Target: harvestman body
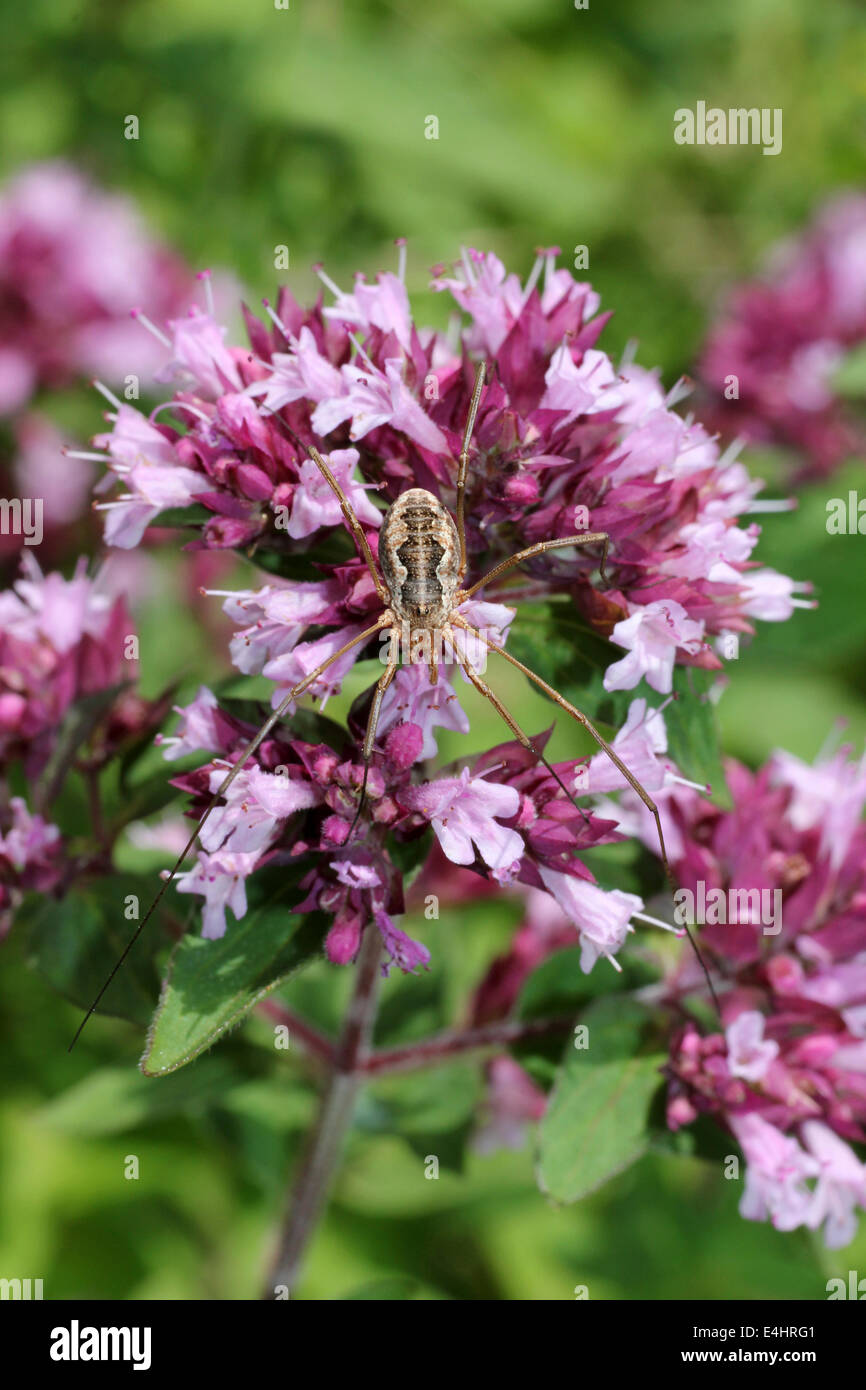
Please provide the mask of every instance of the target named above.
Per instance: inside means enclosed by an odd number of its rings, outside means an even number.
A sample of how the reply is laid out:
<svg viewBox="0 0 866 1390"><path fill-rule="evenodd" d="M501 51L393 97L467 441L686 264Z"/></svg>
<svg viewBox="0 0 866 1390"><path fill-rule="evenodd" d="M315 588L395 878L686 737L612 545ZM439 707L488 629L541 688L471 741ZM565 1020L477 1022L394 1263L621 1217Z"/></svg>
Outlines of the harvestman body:
<svg viewBox="0 0 866 1390"><path fill-rule="evenodd" d="M207 806L189 840L77 1030L72 1047L134 945L170 883L193 848L203 826L250 757L289 708L342 655L386 629L391 629L391 647L386 669L375 686L363 747L364 779L349 841L364 809L368 774L383 697L398 668L398 635L400 627L441 636L472 685L490 701L519 742L541 762L573 803L578 804L556 771L456 645L452 628L460 628L524 673L537 686L588 731L654 816L665 871L670 874L658 809L651 797L587 717L551 686L509 652L491 643L457 611L471 596L521 562L553 549L601 544L600 572L604 578L609 539L607 533L586 533L542 541L503 560L467 590L462 588L467 565L464 506L469 449L486 375L486 362L478 367L458 465L456 522L438 499L425 489L413 488L400 495L385 514L379 534L378 567L364 531L346 495L322 456L313 446L306 449L338 499L345 522L369 571L384 608L376 622L334 653L290 691L246 747ZM704 962L686 928L715 1002L715 992ZM436 656L429 657L431 685L437 682Z"/></svg>

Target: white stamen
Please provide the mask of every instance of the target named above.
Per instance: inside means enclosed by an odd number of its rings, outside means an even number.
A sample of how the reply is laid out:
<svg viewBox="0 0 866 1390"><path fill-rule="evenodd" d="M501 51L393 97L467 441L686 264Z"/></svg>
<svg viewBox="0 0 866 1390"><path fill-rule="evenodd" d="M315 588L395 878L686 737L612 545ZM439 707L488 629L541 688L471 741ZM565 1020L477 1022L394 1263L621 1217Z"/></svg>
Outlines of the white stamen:
<svg viewBox="0 0 866 1390"><path fill-rule="evenodd" d="M634 919L654 926L680 937L685 934L682 928L678 928L656 917L640 912L636 912L632 914Z"/></svg>
<svg viewBox="0 0 866 1390"><path fill-rule="evenodd" d="M670 408L674 406L691 394L693 390L693 385L686 377L681 377L670 390L665 398L665 405ZM690 426L693 422L693 414L690 412L686 419L686 424Z"/></svg>
<svg viewBox="0 0 866 1390"><path fill-rule="evenodd" d="M131 312L132 317L161 342L165 347L170 349L172 345L171 341L165 333L161 330L139 309L136 309Z"/></svg>
<svg viewBox="0 0 866 1390"><path fill-rule="evenodd" d="M196 278L204 282L206 307L208 313L213 319L215 316L215 309L211 273L209 268L198 273Z"/></svg>
<svg viewBox="0 0 866 1390"><path fill-rule="evenodd" d="M149 418L152 421L159 412L170 409L179 409L188 411L195 415L208 425L213 423L213 419L198 407L189 403L178 400L169 400L156 406L151 413Z"/></svg>
<svg viewBox="0 0 866 1390"><path fill-rule="evenodd" d="M735 462L744 446L744 440L739 437L733 440L719 456L717 467L721 470L725 469Z"/></svg>
<svg viewBox="0 0 866 1390"><path fill-rule="evenodd" d="M268 316L283 335L290 346L297 347L297 341L285 326L270 304L268 300L263 299L262 303Z"/></svg>
<svg viewBox="0 0 866 1390"><path fill-rule="evenodd" d="M121 403L117 397L98 379L94 379L92 384L108 402L118 410L121 408Z"/></svg>
<svg viewBox="0 0 866 1390"><path fill-rule="evenodd" d="M109 463L109 456L104 454L93 452L80 451L63 448L61 451L65 456L83 460L94 461L105 463Z"/></svg>
<svg viewBox="0 0 866 1390"><path fill-rule="evenodd" d="M628 340L625 346L621 357L619 369L620 373L633 364L636 358L638 347L638 340L633 338Z"/></svg>
<svg viewBox="0 0 866 1390"><path fill-rule="evenodd" d="M666 769L665 778L666 784L677 784L697 791L703 794L709 794L711 790L710 784L702 784L682 777Z"/></svg>
<svg viewBox="0 0 866 1390"><path fill-rule="evenodd" d="M375 365L370 358L363 346L353 333L349 333L348 336L350 341L353 345L358 353L368 364L371 370L376 371Z"/></svg>
<svg viewBox="0 0 866 1390"><path fill-rule="evenodd" d="M472 268L469 256L466 247L461 247L461 259L465 274L468 286L474 288L477 283L473 268Z"/></svg>
<svg viewBox="0 0 866 1390"><path fill-rule="evenodd" d="M782 499L754 499L746 510L746 514L771 513L795 510L798 505L797 499L793 497Z"/></svg>
<svg viewBox="0 0 866 1390"><path fill-rule="evenodd" d="M401 282L405 284L407 260L407 251L406 240L403 238L399 238L396 243L398 247L398 277Z"/></svg>
<svg viewBox="0 0 866 1390"><path fill-rule="evenodd" d="M525 286L522 299L522 305L526 304L539 279L544 264L545 258L540 252L537 256Z"/></svg>
<svg viewBox="0 0 866 1390"><path fill-rule="evenodd" d="M326 273L322 267L316 267L315 272L321 281L331 292L336 298L340 299L344 297L343 293L330 277Z"/></svg>

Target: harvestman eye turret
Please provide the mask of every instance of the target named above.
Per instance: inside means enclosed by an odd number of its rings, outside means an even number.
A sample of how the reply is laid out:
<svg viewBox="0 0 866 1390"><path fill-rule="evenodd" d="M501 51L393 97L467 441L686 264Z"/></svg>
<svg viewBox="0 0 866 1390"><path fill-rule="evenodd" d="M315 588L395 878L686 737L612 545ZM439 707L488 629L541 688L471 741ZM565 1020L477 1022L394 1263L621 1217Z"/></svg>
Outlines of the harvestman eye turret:
<svg viewBox="0 0 866 1390"><path fill-rule="evenodd" d="M435 496L423 488L411 488L399 496L386 512L380 532L378 567L364 531L343 489L318 451L310 445L306 450L338 499L345 523L369 572L383 608L375 622L335 652L288 692L240 755L207 806L185 846L75 1034L71 1050L199 836L201 829L249 759L296 699L303 695L338 658L389 628L391 641L386 668L376 684L363 743L364 779L350 837L364 809L367 780L383 698L398 669L399 633L404 629L437 639L424 645L423 650L438 651L441 640L476 689L491 703L518 741L543 764L575 806L574 797L553 768L455 642L454 627L470 635L487 651L496 653L520 671L591 735L654 817L665 874L671 876L658 809L653 799L583 712L512 654L490 641L461 615L458 608L483 588L523 562L550 550L601 545L599 568L604 579L609 543L607 532L589 532L541 541L507 558L467 589L462 588L467 568L465 499L469 452L486 376L486 362L478 366L458 463L455 520ZM687 928L714 1002L717 998L705 965ZM431 685L437 682L437 657L431 654L429 664Z"/></svg>

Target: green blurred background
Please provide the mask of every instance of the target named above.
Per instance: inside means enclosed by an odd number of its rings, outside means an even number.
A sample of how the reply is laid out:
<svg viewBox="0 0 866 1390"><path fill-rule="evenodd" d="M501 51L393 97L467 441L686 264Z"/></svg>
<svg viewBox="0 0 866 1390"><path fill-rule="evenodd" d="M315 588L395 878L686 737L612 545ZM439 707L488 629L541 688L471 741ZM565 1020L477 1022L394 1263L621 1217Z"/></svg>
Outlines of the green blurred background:
<svg viewBox="0 0 866 1390"><path fill-rule="evenodd" d="M409 283L418 320L442 324L448 306L425 289L431 264L454 259L463 243L492 249L524 276L539 245L589 246L589 277L615 315L601 342L614 355L635 338L641 363L661 366L669 383L690 368L721 290L755 268L772 242L799 229L825 195L864 182L866 28L856 0L733 0L722 6L592 0L582 12L566 0L441 0L436 4L294 0L282 11L269 0L31 0L26 11L0 10L0 174L29 161L64 155L138 200L154 230L178 246L193 265L230 268L257 298L274 292L274 246L290 247L289 281L300 299L316 292L310 265L321 260L338 284L395 264L394 237L409 238ZM292 1054L274 1054L270 1029L257 1019L185 1074L147 1082L134 1070L142 1040L126 1025L98 1019L72 1058L65 1051L76 1014L27 971L22 933L3 944L0 1276L44 1278L46 1297L255 1298L273 1222L313 1097L310 1076ZM484 1158L425 1182L421 1159L466 1131L478 1081L471 1066L383 1086L365 1099L334 1203L315 1243L301 1298L365 1296L479 1299L569 1299L585 1283L592 1298L821 1298L829 1275L866 1267L866 1237L830 1256L801 1233L785 1236L736 1216L738 1187L701 1162L653 1154L578 1207L556 1211L533 1189L531 1149ZM811 759L840 715L859 745L866 733L866 662L857 537L827 537L824 502L859 484L863 466L855 460L837 479L801 493L798 513L767 518L758 557L787 573L816 581L820 610L762 629L731 670L719 714L726 750L754 764L780 745ZM381 1038L409 1038L456 1020L478 968L504 947L518 914L506 903L463 906L418 929L435 953L429 976L388 982ZM152 693L170 676L212 677L221 662L174 589L174 570L140 613L144 687ZM688 148L673 144L673 110L703 99L712 104L784 108L784 149L775 159L754 148ZM347 979L319 966L286 994L324 1020L336 1019ZM98 428L98 406L83 392L43 406L86 434ZM498 686L530 727L549 724L549 707L505 674ZM784 460L751 454L751 467L784 494ZM490 711L474 708L472 748L490 746ZM139 116L140 140L122 138L126 115ZM140 1179L124 1180L125 1156L139 1156ZM577 747L569 730L557 730L557 754ZM466 754L467 741L451 737L445 756ZM428 115L439 118L439 140L424 137ZM365 683L362 672L334 711Z"/></svg>

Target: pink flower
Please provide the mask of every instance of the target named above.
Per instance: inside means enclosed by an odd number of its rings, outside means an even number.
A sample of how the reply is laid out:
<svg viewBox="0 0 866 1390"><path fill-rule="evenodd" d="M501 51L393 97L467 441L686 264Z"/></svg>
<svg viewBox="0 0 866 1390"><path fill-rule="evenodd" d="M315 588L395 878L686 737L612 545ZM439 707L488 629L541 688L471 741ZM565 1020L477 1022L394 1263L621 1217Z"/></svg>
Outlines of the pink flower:
<svg viewBox="0 0 866 1390"><path fill-rule="evenodd" d="M801 1225L813 1225L814 1198L806 1182L819 1173L819 1162L801 1147L796 1138L786 1135L755 1113L728 1117L730 1126L742 1149L747 1161L744 1192L739 1205L740 1214L746 1219L762 1221L769 1219L778 1230L789 1231Z"/></svg>
<svg viewBox="0 0 866 1390"><path fill-rule="evenodd" d="M268 660L292 651L310 624L324 620L332 613L339 594L338 586L332 581L294 583L290 585L266 585L260 590L236 591L229 593L223 606L224 612L236 623L245 625L231 640L230 651L233 664L246 674L259 674ZM225 591L207 591L222 597Z"/></svg>
<svg viewBox="0 0 866 1390"><path fill-rule="evenodd" d="M586 352L579 367L575 362L569 347L564 345L554 353L545 376L546 391L540 403L540 409L561 410L568 412L562 426L579 416L597 409L608 409L604 389L616 381L612 365L606 354L593 350ZM612 398L610 408L614 408L615 402Z"/></svg>
<svg viewBox="0 0 866 1390"><path fill-rule="evenodd" d="M39 814L32 815L22 797L12 797L9 804L12 812L12 822L5 835L0 834L0 856L4 857L19 875L29 866L54 853L60 844L60 831L56 826L48 823Z"/></svg>
<svg viewBox="0 0 866 1390"><path fill-rule="evenodd" d="M811 592L811 583L799 583L768 569L747 572L741 579L743 593L741 607L745 614L767 621L786 621L796 608L813 608L817 605L812 601L800 599L793 596L800 592Z"/></svg>
<svg viewBox="0 0 866 1390"><path fill-rule="evenodd" d="M630 927L630 918L643 909L643 902L638 896L616 890L608 892L585 880L541 866L539 872L544 885L579 932L582 950L581 967L584 973L589 973L599 956L603 955L615 965L614 955L623 945Z"/></svg>
<svg viewBox="0 0 866 1390"><path fill-rule="evenodd" d="M337 303L323 310L325 317L349 324L368 332L374 328L385 334L394 333L404 351L410 347L412 324L408 297L403 279L390 273L379 273L376 286L367 283L361 273L356 275L354 291L350 294L342 293L325 278L325 283L336 292Z"/></svg>
<svg viewBox="0 0 866 1390"><path fill-rule="evenodd" d="M431 822L442 850L453 863L467 865L475 861L477 851L484 863L493 870L507 871L522 857L525 843L518 833L499 824L498 819L510 819L517 814L521 800L515 788L486 781L483 777L474 777L464 768L459 777L441 778L407 789L403 795L404 803Z"/></svg>
<svg viewBox="0 0 866 1390"><path fill-rule="evenodd" d="M474 1149L485 1156L502 1148L517 1150L525 1145L529 1125L542 1117L546 1107L546 1096L522 1067L509 1056L503 1055L492 1059L487 1068L487 1089L484 1124L475 1137Z"/></svg>
<svg viewBox="0 0 866 1390"><path fill-rule="evenodd" d="M823 1123L813 1120L802 1124L802 1133L808 1151L817 1159L819 1167L818 1180L814 1196L814 1207L809 1224L813 1226L824 1224L824 1241L829 1250L849 1245L857 1233L856 1208L866 1208L866 1168L850 1147Z"/></svg>
<svg viewBox="0 0 866 1390"><path fill-rule="evenodd" d="M216 727L214 712L217 707L216 697L206 686L200 686L196 698L185 707L174 706L182 721L176 734L170 737L158 735L156 741L163 751L164 758L168 761L174 761L196 751L218 751L221 747L221 739Z"/></svg>
<svg viewBox="0 0 866 1390"><path fill-rule="evenodd" d="M62 655L67 654L87 636L100 637L105 631L112 602L108 594L102 592L86 574L86 560L79 561L72 579L66 580L58 573L43 575L36 560L26 551L22 558L23 576L5 596L4 628L9 635L26 642L33 642L41 635Z"/></svg>
<svg viewBox="0 0 866 1390"><path fill-rule="evenodd" d="M256 766L240 772L227 791L225 804L216 808L202 829L200 840L205 850L214 851L220 848L234 852L264 852L280 828L280 823L297 812L320 804L323 798L321 790L306 779L268 773ZM225 765L214 768L210 775L209 789L212 795L218 791L229 769Z"/></svg>
<svg viewBox="0 0 866 1390"><path fill-rule="evenodd" d="M138 302L159 319L177 311L191 290L192 278L175 255L149 238L130 200L102 191L71 165L57 162L27 166L0 192L0 300L15 306L0 327L0 413L19 411L38 387L58 388L78 376L99 374L117 382L129 373L148 377L160 359L159 348L130 321L129 310Z"/></svg>
<svg viewBox="0 0 866 1390"><path fill-rule="evenodd" d="M861 452L864 442L862 424L834 383L835 370L866 336L866 197L855 194L828 201L802 235L776 248L764 275L735 289L718 323L712 328L702 354L700 372L706 387L706 415L712 426L729 434L799 452L802 461L797 480L829 473L849 455Z"/></svg>
<svg viewBox="0 0 866 1390"><path fill-rule="evenodd" d="M310 535L322 527L339 525L342 519L339 502L330 486L315 463L310 458L301 463L299 483L295 491L287 530L290 537L297 539ZM381 525L383 515L366 497L366 485L359 484L352 476L359 457L357 449L334 450L325 460L351 503L359 520L374 528Z"/></svg>
<svg viewBox="0 0 866 1390"><path fill-rule="evenodd" d="M416 973L420 969L429 967L430 951L421 943L415 941L393 923L388 914L378 908L374 913L374 921L381 934L390 962L397 965L403 973ZM388 964L383 967L382 973L388 975Z"/></svg>
<svg viewBox="0 0 866 1390"><path fill-rule="evenodd" d="M632 611L628 618L616 624L611 635L614 642L628 649L629 655L607 668L604 678L605 690L631 689L644 675L652 688L662 693L669 693L672 688L672 674L676 651L681 649L693 654L701 650L704 624L690 619L682 605L671 598L652 602Z"/></svg>
<svg viewBox="0 0 866 1390"><path fill-rule="evenodd" d="M107 450L112 461L111 467L124 483L126 491L111 502L95 504L97 509L106 512L105 543L127 549L138 545L148 525L165 509L187 506L197 495L208 490L208 479L191 469L178 466L173 442L137 410L119 402L112 432L95 437L94 444Z"/></svg>
<svg viewBox="0 0 866 1390"><path fill-rule="evenodd" d="M757 1011L746 1010L739 1014L736 1019L726 1030L728 1050L728 1068L732 1076L738 1076L750 1082L762 1081L768 1068L779 1052L779 1043L764 1039L764 1016Z"/></svg>
<svg viewBox="0 0 866 1390"><path fill-rule="evenodd" d="M367 370L351 365L341 368L345 394L319 404L313 413L312 424L317 433L328 434L347 418L352 420L350 435L353 440L359 440L372 431L386 425L403 433L422 448L441 453L447 452L447 441L443 433L433 422L405 384L403 377L403 363L398 359L387 359L383 371L371 368Z"/></svg>
<svg viewBox="0 0 866 1390"><path fill-rule="evenodd" d="M289 652L270 659L263 668L263 674L277 683L271 700L275 708L290 690L319 667L324 661L350 642L364 630L363 624L332 631L317 639L299 644ZM360 655L362 648L355 646L334 661L330 667L308 687L308 693L320 697L323 707L331 695L338 692L343 679Z"/></svg>
<svg viewBox="0 0 866 1390"><path fill-rule="evenodd" d="M321 355L311 330L304 325L290 353L273 353L271 360L272 369L266 377L251 384L246 390L251 396L263 398L263 407L270 412L278 411L288 404L305 399L316 403L342 394L343 387L340 371Z"/></svg>
<svg viewBox="0 0 866 1390"><path fill-rule="evenodd" d="M260 856L259 851L241 852L222 850L212 854L201 853L194 867L177 878L175 884L178 892L198 894L204 897L202 936L208 939L220 939L226 932L225 912L230 909L236 920L241 920L246 913L247 907L245 880L253 870Z"/></svg>
<svg viewBox="0 0 866 1390"><path fill-rule="evenodd" d="M379 719L379 731L382 736L400 721L410 722L422 730L423 740L419 756L425 759L436 757L437 745L433 730L438 727L465 733L469 732L469 721L442 667L438 671L436 684L431 686L427 667L418 664L410 664L400 668L384 696Z"/></svg>
<svg viewBox="0 0 866 1390"><path fill-rule="evenodd" d="M638 781L651 793L664 786L670 774L660 755L667 751L667 735L662 714L648 705L642 698L631 702L626 720L613 739L613 748ZM581 793L598 793L624 789L630 785L605 753L602 752L592 757L577 785Z"/></svg>
<svg viewBox="0 0 866 1390"><path fill-rule="evenodd" d="M485 254L470 249L463 257L454 277L440 276L433 281L432 288L439 290L449 290L461 308L472 316L474 328L472 342L473 349L492 355L496 354L524 306L524 293L516 274L507 275L503 263L492 253Z"/></svg>
<svg viewBox="0 0 866 1390"><path fill-rule="evenodd" d="M234 360L224 343L226 329L220 326L211 314L192 306L186 316L170 322L173 356L170 362L157 373L156 380L163 382L178 382L183 389L190 386L206 395L215 398L232 389L239 390L241 383Z"/></svg>
<svg viewBox="0 0 866 1390"><path fill-rule="evenodd" d="M821 850L828 857L833 868L837 870L847 856L853 838L861 823L863 806L866 801L866 754L856 763L849 760L850 749L842 748L836 754L819 760L812 766L781 750L774 754L770 764L772 782L790 788L793 794L787 813L789 820L799 831L821 826Z"/></svg>

